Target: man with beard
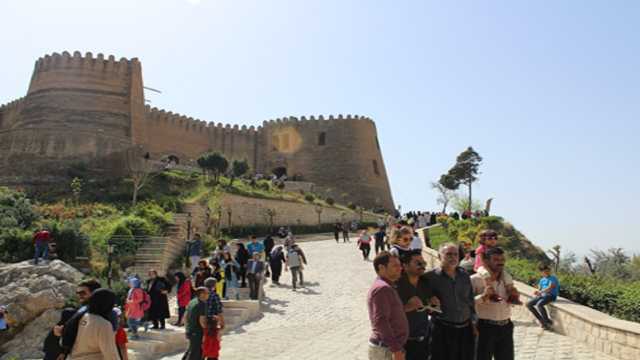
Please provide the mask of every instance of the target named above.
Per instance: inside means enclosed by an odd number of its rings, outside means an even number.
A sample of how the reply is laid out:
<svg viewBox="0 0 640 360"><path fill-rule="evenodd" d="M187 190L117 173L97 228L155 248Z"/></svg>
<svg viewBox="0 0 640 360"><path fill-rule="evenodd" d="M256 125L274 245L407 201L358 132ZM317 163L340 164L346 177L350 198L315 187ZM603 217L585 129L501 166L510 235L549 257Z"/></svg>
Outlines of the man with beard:
<svg viewBox="0 0 640 360"><path fill-rule="evenodd" d="M514 345L513 334L514 326L510 319L511 313L510 305L507 301L509 294L504 276L505 255L503 250L497 246L487 249L484 255L484 264L490 275L488 279L479 274L474 274L471 279L475 295L476 310L479 318L478 325L479 332L477 354L477 360L514 360Z"/></svg>

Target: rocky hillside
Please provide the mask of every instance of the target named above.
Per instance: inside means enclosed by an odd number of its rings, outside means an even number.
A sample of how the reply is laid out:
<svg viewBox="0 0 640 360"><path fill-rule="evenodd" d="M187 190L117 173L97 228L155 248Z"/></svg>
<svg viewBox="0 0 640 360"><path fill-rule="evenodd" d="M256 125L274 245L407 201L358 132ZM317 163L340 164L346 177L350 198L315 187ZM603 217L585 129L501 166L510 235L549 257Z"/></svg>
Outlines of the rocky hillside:
<svg viewBox="0 0 640 360"><path fill-rule="evenodd" d="M59 319L60 310L64 307L66 301L74 296L76 285L82 277L81 273L69 265L59 260L55 260L47 265L34 265L29 261L0 265L0 304L7 306L7 320L11 327L9 331L0 341L0 352L2 359L19 358L42 358L43 354L41 350L44 339L50 329Z"/></svg>

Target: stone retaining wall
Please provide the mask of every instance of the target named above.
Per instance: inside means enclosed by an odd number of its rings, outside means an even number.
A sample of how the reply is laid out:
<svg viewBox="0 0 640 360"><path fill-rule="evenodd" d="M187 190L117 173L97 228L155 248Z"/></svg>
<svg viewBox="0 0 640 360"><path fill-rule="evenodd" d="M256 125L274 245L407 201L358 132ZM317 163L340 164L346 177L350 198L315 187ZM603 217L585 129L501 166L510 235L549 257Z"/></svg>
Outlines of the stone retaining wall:
<svg viewBox="0 0 640 360"><path fill-rule="evenodd" d="M550 316L554 321L553 330L585 344L595 350L623 360L635 360L640 359L640 324L615 318L561 297L557 301L547 306ZM429 268L439 266L438 251L425 247L423 254ZM520 282L515 283L522 296L521 301L526 302L534 297L535 288ZM525 306L513 306L513 312L524 314L534 322L535 319ZM424 239L424 231L419 231L420 236Z"/></svg>
<svg viewBox="0 0 640 360"><path fill-rule="evenodd" d="M345 210L333 207L328 207L290 201L247 197L233 194L225 194L221 200L222 213L221 228L229 228L229 210L231 214L231 226L253 226L257 225L268 226L270 222L269 211L273 211L273 226L294 225L306 225L317 226L319 222L317 209L321 208L320 221L323 224L355 220L360 220L360 214L351 210ZM198 204L187 204L184 208L184 212L190 212L192 216L192 224L198 232L203 230L206 219L206 206ZM365 222L376 222L379 216L364 212L362 217Z"/></svg>

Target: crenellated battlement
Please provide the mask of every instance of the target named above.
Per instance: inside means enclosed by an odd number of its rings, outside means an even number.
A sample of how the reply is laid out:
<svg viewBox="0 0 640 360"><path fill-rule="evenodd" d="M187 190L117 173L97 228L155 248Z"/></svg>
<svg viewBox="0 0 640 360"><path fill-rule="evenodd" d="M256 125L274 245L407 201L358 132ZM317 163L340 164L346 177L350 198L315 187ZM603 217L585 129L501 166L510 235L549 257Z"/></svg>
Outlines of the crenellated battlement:
<svg viewBox="0 0 640 360"><path fill-rule="evenodd" d="M7 103L0 105L0 111L4 112L8 112L14 110L19 110L23 105L26 98L27 97L23 97L16 99Z"/></svg>
<svg viewBox="0 0 640 360"><path fill-rule="evenodd" d="M338 123L346 121L363 121L374 122L371 118L364 116L347 114L346 116L342 114L338 114L337 116L331 115L325 118L322 114L317 117L311 115L308 119L305 115L299 118L291 116L287 117L268 120L263 121L263 127L284 126L298 126L313 125L322 126L327 125L330 123Z"/></svg>
<svg viewBox="0 0 640 360"><path fill-rule="evenodd" d="M188 131L206 132L225 131L246 135L254 135L262 128L252 126L248 127L245 125L240 126L236 124L235 125L209 122L164 110L146 105L145 108L145 117L150 120L151 123L156 122L163 122Z"/></svg>
<svg viewBox="0 0 640 360"><path fill-rule="evenodd" d="M40 58L35 62L34 75L40 72L49 71L53 69L76 69L96 71L101 71L119 73L127 73L130 64L139 64L138 58L127 59L123 57L118 60L112 55L105 57L102 53L98 53L95 58L91 52L86 52L84 56L78 51L75 51L72 56L69 52L65 51L61 53L54 53Z"/></svg>

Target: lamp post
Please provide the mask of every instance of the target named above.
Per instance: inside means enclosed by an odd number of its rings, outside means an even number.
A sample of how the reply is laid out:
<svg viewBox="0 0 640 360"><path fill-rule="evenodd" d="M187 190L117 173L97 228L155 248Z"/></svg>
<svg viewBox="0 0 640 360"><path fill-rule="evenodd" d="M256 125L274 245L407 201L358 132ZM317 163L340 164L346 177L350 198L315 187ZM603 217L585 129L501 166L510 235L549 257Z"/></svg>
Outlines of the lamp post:
<svg viewBox="0 0 640 360"><path fill-rule="evenodd" d="M108 263L108 287L111 288L112 278L112 260L114 249L115 246L111 240L109 240L107 245Z"/></svg>
<svg viewBox="0 0 640 360"><path fill-rule="evenodd" d="M187 215L187 240L191 240L191 233L192 217L191 212L188 212Z"/></svg>

